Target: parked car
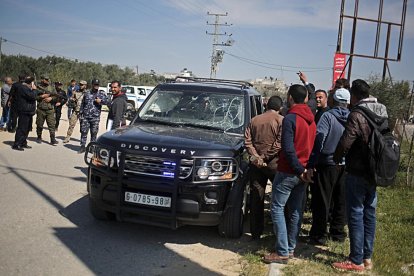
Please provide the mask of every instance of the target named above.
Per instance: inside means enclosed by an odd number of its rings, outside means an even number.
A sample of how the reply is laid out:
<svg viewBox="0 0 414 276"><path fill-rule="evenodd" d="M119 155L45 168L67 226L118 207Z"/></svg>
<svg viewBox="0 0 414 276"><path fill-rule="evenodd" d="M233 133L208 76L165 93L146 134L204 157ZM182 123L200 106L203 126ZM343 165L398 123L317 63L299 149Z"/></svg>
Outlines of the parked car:
<svg viewBox="0 0 414 276"><path fill-rule="evenodd" d="M139 109L135 117L129 126L107 132L88 145L85 155L85 162L89 165L87 181L90 213L97 219L114 219L167 227L174 229L182 225L194 225L217 226L220 234L226 237L237 238L242 234L243 223L248 206L248 189L247 180L248 158L244 146L244 132L252 117L263 112L261 96L248 82L211 79L185 78L186 82L178 81L158 85L150 94Z"/></svg>
<svg viewBox="0 0 414 276"><path fill-rule="evenodd" d="M149 86L140 86L126 85L122 85L122 91L126 94L128 98L128 102L131 108L136 109L138 109L144 101L154 88L155 87Z"/></svg>

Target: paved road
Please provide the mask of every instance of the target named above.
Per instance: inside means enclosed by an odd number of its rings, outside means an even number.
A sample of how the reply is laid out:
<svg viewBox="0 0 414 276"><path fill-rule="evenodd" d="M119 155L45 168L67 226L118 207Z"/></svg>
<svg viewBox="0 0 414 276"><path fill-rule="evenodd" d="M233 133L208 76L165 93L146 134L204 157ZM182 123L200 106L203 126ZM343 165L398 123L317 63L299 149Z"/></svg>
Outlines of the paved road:
<svg viewBox="0 0 414 276"><path fill-rule="evenodd" d="M61 143L67 128L64 112L57 138L61 142L56 146L50 146L47 130L42 135L47 142L40 144L35 143L35 133L31 132L28 144L34 147L21 153L10 148L14 135L0 131L0 275L187 275L238 275L241 269L239 261L240 253L252 250L246 236L238 240L227 240L219 237L215 227L183 227L175 231L161 228L125 223L96 221L89 215L86 193L86 167L82 156L77 154L79 147L79 130L78 125L70 143L65 145Z"/></svg>

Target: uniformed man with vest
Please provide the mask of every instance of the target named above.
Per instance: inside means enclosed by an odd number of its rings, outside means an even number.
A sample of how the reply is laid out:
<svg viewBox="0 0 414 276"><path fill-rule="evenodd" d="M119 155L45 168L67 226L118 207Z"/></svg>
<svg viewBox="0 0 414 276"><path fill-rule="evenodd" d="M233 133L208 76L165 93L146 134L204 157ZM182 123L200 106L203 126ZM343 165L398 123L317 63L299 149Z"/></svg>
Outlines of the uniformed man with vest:
<svg viewBox="0 0 414 276"><path fill-rule="evenodd" d="M88 131L90 130L91 136L90 142L95 142L98 134L100 118L102 105L108 105L109 101L107 96L104 92L99 90L99 79L93 79L91 83L92 89L86 92L83 98L80 109L80 120L81 128L80 126L81 136L81 145L80 149L77 153L81 153L85 152L85 148L86 144Z"/></svg>
<svg viewBox="0 0 414 276"><path fill-rule="evenodd" d="M55 137L55 126L56 122L55 117L54 103L56 102L57 94L49 84L49 77L45 76L41 76L41 82L37 86L37 90L40 92L36 98L37 102L36 118L36 122L37 128L36 127L37 136L37 143L42 143L42 132L45 119L50 133L51 144L54 145L58 144L58 143Z"/></svg>
<svg viewBox="0 0 414 276"><path fill-rule="evenodd" d="M79 118L80 108L87 86L87 82L83 80L79 81L80 86L78 91L74 91L72 95L69 99L68 102L68 106L70 106L73 110L73 111L69 120L69 126L66 137L65 138L63 142L64 143L68 143L73 132L75 126Z"/></svg>

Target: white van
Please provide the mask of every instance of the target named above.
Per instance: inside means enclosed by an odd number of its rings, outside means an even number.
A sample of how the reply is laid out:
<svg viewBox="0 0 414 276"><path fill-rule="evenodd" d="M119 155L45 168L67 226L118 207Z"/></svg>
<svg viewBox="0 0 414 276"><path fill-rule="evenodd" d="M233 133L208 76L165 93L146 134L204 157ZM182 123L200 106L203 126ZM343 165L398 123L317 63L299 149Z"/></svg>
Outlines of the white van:
<svg viewBox="0 0 414 276"><path fill-rule="evenodd" d="M125 92L125 93L128 98L128 102L133 108L138 109L144 101L154 88L153 86L140 86L126 85L122 85L121 91Z"/></svg>

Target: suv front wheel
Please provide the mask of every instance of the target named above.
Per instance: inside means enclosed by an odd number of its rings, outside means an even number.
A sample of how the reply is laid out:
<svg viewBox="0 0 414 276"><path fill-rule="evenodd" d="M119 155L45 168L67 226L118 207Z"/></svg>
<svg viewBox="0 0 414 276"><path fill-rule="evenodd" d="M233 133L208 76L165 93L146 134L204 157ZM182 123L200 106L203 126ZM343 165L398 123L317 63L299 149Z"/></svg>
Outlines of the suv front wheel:
<svg viewBox="0 0 414 276"><path fill-rule="evenodd" d="M241 181L232 186L225 210L218 227L219 234L224 237L229 238L238 238L242 235L243 231L243 224L244 220L247 201L247 184Z"/></svg>
<svg viewBox="0 0 414 276"><path fill-rule="evenodd" d="M114 220L116 219L115 214L101 209L98 207L93 199L89 197L89 206L90 212L95 219L100 220Z"/></svg>

